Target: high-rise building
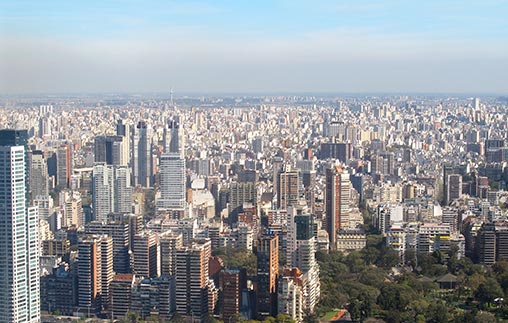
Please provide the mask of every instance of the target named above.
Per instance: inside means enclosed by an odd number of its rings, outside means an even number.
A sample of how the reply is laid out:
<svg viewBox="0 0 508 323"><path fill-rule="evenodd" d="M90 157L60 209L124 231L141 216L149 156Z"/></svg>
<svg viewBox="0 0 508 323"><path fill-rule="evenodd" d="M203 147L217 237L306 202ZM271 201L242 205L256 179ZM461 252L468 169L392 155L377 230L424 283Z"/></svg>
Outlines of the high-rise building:
<svg viewBox="0 0 508 323"><path fill-rule="evenodd" d="M116 135L118 136L122 136L123 143L124 143L123 147L124 149L123 153L124 155L123 159L128 163L124 165L132 165L132 159L131 161L132 156L131 149L131 127L125 121L120 119L117 123L116 130Z"/></svg>
<svg viewBox="0 0 508 323"><path fill-rule="evenodd" d="M129 247L130 235L129 230L130 230L128 221L111 221L111 220L106 223L95 221L88 223L85 228L85 233L93 235L107 235L113 238L113 269L115 273L130 273L130 264Z"/></svg>
<svg viewBox="0 0 508 323"><path fill-rule="evenodd" d="M135 275L129 274L116 274L110 286L111 300L111 309L113 318L121 318L125 316L129 311L131 307L131 296L135 281Z"/></svg>
<svg viewBox="0 0 508 323"><path fill-rule="evenodd" d="M349 216L350 186L349 173L338 166L335 166L326 170L326 190L325 194L326 204L326 229L329 236L330 246L331 250L336 248L336 236L337 230L344 229L347 225Z"/></svg>
<svg viewBox="0 0 508 323"><path fill-rule="evenodd" d="M245 274L245 270L233 269L227 269L229 270L224 270L220 273L220 277L222 294L222 306L221 310L222 316L222 320L225 322L236 322L238 318L237 316L240 311L240 308L242 304L242 293L244 286Z"/></svg>
<svg viewBox="0 0 508 323"><path fill-rule="evenodd" d="M255 183L251 182L242 183L236 182L230 183L229 192L229 220L230 224L238 222L238 215L242 210L244 204L249 203L255 205L257 204L257 194L256 187Z"/></svg>
<svg viewBox="0 0 508 323"><path fill-rule="evenodd" d="M102 262L100 240L95 238L90 238L80 242L78 246L78 262L77 266L78 286L78 305L81 310L85 311L89 314L100 312L100 301L102 290L102 269L101 260Z"/></svg>
<svg viewBox="0 0 508 323"><path fill-rule="evenodd" d="M63 210L62 226L66 227L70 227L74 226L78 228L84 224L84 219L82 205L82 200L81 195L78 191L62 190L59 195L59 202L60 206Z"/></svg>
<svg viewBox="0 0 508 323"><path fill-rule="evenodd" d="M302 273L296 268L291 271L288 271L284 276L279 279L278 294L278 313L286 314L292 318L295 322L300 323L303 321L304 313L304 304L303 299L304 293L302 287Z"/></svg>
<svg viewBox="0 0 508 323"><path fill-rule="evenodd" d="M128 148L127 144L128 140L123 136L118 135L116 136L98 136L95 138L94 157L94 161L97 163L105 163L109 165L122 166L128 166Z"/></svg>
<svg viewBox="0 0 508 323"><path fill-rule="evenodd" d="M352 155L352 147L351 143L337 143L334 142L330 143L322 143L320 149L320 159L326 159L330 158L337 159L344 163L351 159Z"/></svg>
<svg viewBox="0 0 508 323"><path fill-rule="evenodd" d="M176 254L176 311L180 314L189 318L194 322L199 322L205 319L208 314L208 300L209 296L208 285L208 280L209 272L208 263L211 252L211 243L209 240L201 243L195 243L190 246L179 249Z"/></svg>
<svg viewBox="0 0 508 323"><path fill-rule="evenodd" d="M186 187L185 164L185 159L182 158L181 154L171 152L173 153L166 153L161 155L160 160L160 188L161 196L157 201L157 206L159 209L180 210L184 210L186 205Z"/></svg>
<svg viewBox="0 0 508 323"><path fill-rule="evenodd" d="M446 195L446 202L449 203L455 199L457 199L461 197L462 193L462 176L459 174L451 174L447 176Z"/></svg>
<svg viewBox="0 0 508 323"><path fill-rule="evenodd" d="M148 232L143 232L134 236L132 253L133 251L134 264L133 271L137 276L141 276L147 278L152 278L160 276L160 251L159 238L156 233Z"/></svg>
<svg viewBox="0 0 508 323"><path fill-rule="evenodd" d="M30 155L30 191L32 200L38 196L47 196L49 192L48 189L48 178L47 165L42 151L32 151Z"/></svg>
<svg viewBox="0 0 508 323"><path fill-rule="evenodd" d="M185 156L185 144L183 131L183 127L181 127L178 116L174 120L169 120L167 126L164 130L163 145L165 153L172 153L179 154L183 159Z"/></svg>
<svg viewBox="0 0 508 323"><path fill-rule="evenodd" d="M114 277L113 266L113 241L111 237L105 236L91 236L82 241L78 245L78 263L77 267L78 285L78 305L80 310L90 314L96 314L109 307L110 285Z"/></svg>
<svg viewBox="0 0 508 323"><path fill-rule="evenodd" d="M56 185L62 188L66 188L70 187L70 181L73 168L72 149L71 144L63 144L58 148L56 153L57 165L57 170Z"/></svg>
<svg viewBox="0 0 508 323"><path fill-rule="evenodd" d="M300 172L296 169L292 170L290 166L286 166L283 172L279 173L279 179L277 189L277 203L279 209L288 209L288 207L295 206L300 199L302 194Z"/></svg>
<svg viewBox="0 0 508 323"><path fill-rule="evenodd" d="M113 261L113 241L112 237L107 236L103 236L100 241L101 257L101 309L104 310L110 309L110 300L111 296L110 291L110 285L114 278Z"/></svg>
<svg viewBox="0 0 508 323"><path fill-rule="evenodd" d="M300 276L303 295L303 308L310 313L312 313L319 299L320 293L319 266L315 258L316 248L316 239L314 235L314 226L311 215L302 210L296 210L291 207L288 213L288 229L286 242L287 262L291 268L298 268L302 273L301 278Z"/></svg>
<svg viewBox="0 0 508 323"><path fill-rule="evenodd" d="M183 238L182 234L165 234L160 237L161 266L161 275L173 276L176 275L176 255L178 249L182 248L183 244Z"/></svg>
<svg viewBox="0 0 508 323"><path fill-rule="evenodd" d="M3 249L0 253L0 322L35 323L40 322L39 255L38 226L39 222L37 208L28 207L29 178L28 173L28 148L27 143L28 135L26 130L0 130L0 245Z"/></svg>
<svg viewBox="0 0 508 323"><path fill-rule="evenodd" d="M114 181L113 185L114 201L114 209L113 207L115 213L132 213L132 193L131 180L130 169L125 166L118 166L114 168Z"/></svg>
<svg viewBox="0 0 508 323"><path fill-rule="evenodd" d="M133 135L132 154L133 154L132 161L132 166L134 182L135 186L139 185L143 187L151 187L153 183L152 153L151 151L152 129L144 121L140 121L134 129Z"/></svg>
<svg viewBox="0 0 508 323"><path fill-rule="evenodd" d="M63 315L72 315L75 309L76 303L77 291L75 281L76 283L76 276L65 262L53 270L53 272L48 275L41 277L41 310L49 312L59 311Z"/></svg>
<svg viewBox="0 0 508 323"><path fill-rule="evenodd" d="M258 280L257 293L257 312L260 317L272 316L276 316L277 312L277 290L278 268L278 255L279 243L278 236L265 234L258 240L257 259L257 276Z"/></svg>
<svg viewBox="0 0 508 323"><path fill-rule="evenodd" d="M170 276L162 276L155 278L146 278L138 282L135 285L132 291L131 298L131 306L130 310L139 314L143 320L148 317L157 318L161 321L169 321L175 310L175 278Z"/></svg>
<svg viewBox="0 0 508 323"><path fill-rule="evenodd" d="M99 221L106 221L107 215L114 212L114 179L113 168L104 163L100 163L95 165L94 164L92 176L92 202L94 214L94 218Z"/></svg>
<svg viewBox="0 0 508 323"><path fill-rule="evenodd" d="M124 166L111 166L104 163L96 163L93 169L92 178L92 202L95 219L101 221L106 221L108 214L113 213L130 213L131 209L131 199L132 189L130 185L130 178L129 169Z"/></svg>

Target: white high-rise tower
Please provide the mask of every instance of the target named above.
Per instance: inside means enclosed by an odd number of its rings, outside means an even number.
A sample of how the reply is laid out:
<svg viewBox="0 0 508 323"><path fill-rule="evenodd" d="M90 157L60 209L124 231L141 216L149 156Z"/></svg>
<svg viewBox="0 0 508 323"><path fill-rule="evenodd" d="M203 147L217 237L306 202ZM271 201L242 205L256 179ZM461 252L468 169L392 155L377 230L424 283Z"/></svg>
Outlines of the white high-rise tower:
<svg viewBox="0 0 508 323"><path fill-rule="evenodd" d="M35 323L40 321L39 263L38 226L38 215L37 208L28 207L28 189L27 130L0 130L0 281L0 322Z"/></svg>

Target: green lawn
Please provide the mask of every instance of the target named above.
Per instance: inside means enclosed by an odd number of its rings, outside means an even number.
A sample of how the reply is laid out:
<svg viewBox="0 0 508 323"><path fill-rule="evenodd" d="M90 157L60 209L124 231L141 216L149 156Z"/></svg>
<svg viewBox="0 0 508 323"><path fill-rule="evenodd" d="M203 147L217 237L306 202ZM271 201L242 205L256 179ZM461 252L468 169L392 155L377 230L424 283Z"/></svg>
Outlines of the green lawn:
<svg viewBox="0 0 508 323"><path fill-rule="evenodd" d="M322 318L321 316L321 320L326 321L328 321L335 316L338 310L334 310L334 311L327 312Z"/></svg>

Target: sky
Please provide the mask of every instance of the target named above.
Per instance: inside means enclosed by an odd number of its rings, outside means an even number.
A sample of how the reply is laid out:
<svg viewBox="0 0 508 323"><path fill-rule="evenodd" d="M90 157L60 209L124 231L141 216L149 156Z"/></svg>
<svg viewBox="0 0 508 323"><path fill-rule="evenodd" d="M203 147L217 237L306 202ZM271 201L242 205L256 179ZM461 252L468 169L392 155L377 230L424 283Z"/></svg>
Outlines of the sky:
<svg viewBox="0 0 508 323"><path fill-rule="evenodd" d="M153 92L196 93L421 93L508 94L508 0L451 1L373 0L279 0L196 1L146 0L11 0L0 0L0 94L70 93Z"/></svg>

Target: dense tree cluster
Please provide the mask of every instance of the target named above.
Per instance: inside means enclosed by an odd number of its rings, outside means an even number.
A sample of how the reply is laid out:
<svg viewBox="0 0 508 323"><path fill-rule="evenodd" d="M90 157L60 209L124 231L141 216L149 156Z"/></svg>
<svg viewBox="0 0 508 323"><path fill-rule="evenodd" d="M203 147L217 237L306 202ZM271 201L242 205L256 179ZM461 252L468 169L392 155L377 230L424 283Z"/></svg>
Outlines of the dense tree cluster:
<svg viewBox="0 0 508 323"><path fill-rule="evenodd" d="M457 259L455 249L446 254L438 253L431 255L408 255L405 266L399 266L397 255L383 245L382 236L370 235L365 249L345 255L339 252L318 252L317 256L321 269L321 279L322 297L316 315L322 317L328 312L343 308L347 308L354 322L433 322L437 323L462 322L508 322L508 305L503 301L508 292L508 262L499 262L491 267L473 264L468 258ZM453 288L442 288L433 280L448 273L457 277L457 285Z"/></svg>

